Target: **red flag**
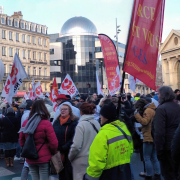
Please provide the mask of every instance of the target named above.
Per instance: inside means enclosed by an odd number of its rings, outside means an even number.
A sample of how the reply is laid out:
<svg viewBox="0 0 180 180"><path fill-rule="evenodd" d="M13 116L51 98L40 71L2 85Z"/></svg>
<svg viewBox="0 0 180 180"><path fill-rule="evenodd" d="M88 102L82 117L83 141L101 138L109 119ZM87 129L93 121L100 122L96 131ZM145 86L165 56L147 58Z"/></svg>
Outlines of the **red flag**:
<svg viewBox="0 0 180 180"><path fill-rule="evenodd" d="M118 58L115 46L111 39L106 35L102 34L100 34L98 35L101 43L102 51L103 53L105 66L107 79L108 81L108 88L110 92L110 95L112 95L116 93L120 88L121 84L121 78L119 66Z"/></svg>
<svg viewBox="0 0 180 180"><path fill-rule="evenodd" d="M165 0L135 0L134 3L133 13L132 15L129 39L127 53L123 70L143 82L152 89L155 89L156 70L158 55L159 46L161 41L164 15L164 10Z"/></svg>
<svg viewBox="0 0 180 180"><path fill-rule="evenodd" d="M57 105L56 101L55 101L58 95L59 95L58 90L57 83L56 82L56 78L54 78L54 80L50 95L50 98L53 103L53 109L55 112Z"/></svg>

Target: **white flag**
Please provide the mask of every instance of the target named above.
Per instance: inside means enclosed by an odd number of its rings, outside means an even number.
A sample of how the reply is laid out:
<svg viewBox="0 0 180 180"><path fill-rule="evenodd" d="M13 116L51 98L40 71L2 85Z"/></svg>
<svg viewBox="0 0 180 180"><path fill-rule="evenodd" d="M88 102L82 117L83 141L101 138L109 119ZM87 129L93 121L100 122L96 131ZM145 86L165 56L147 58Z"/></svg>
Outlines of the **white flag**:
<svg viewBox="0 0 180 180"><path fill-rule="evenodd" d="M141 81L135 78L131 75L129 75L129 88L134 92L135 92L135 88L136 84L141 82Z"/></svg>
<svg viewBox="0 0 180 180"><path fill-rule="evenodd" d="M23 98L25 100L29 99L28 95L27 94L26 92Z"/></svg>
<svg viewBox="0 0 180 180"><path fill-rule="evenodd" d="M28 95L29 99L33 100L33 102L36 98L35 88L34 77L32 83L32 88L29 89L29 94Z"/></svg>
<svg viewBox="0 0 180 180"><path fill-rule="evenodd" d="M35 86L35 92L37 97L42 96L43 96L43 93L41 85L39 81L38 81Z"/></svg>
<svg viewBox="0 0 180 180"><path fill-rule="evenodd" d="M59 89L60 94L70 95L71 97L72 98L78 94L79 94L79 93L76 87L69 74L67 74L64 80L61 85L60 90Z"/></svg>
<svg viewBox="0 0 180 180"><path fill-rule="evenodd" d="M97 94L100 95L104 96L101 86L101 84L100 84L97 72L96 71L96 75L97 87Z"/></svg>
<svg viewBox="0 0 180 180"><path fill-rule="evenodd" d="M17 92L23 81L23 79L28 78L28 76L16 52L14 59L12 69L10 74L7 79L6 83L1 96L6 98L4 99L6 99L11 105L12 101L13 96L17 94ZM11 87L10 88L10 89L7 88Z"/></svg>

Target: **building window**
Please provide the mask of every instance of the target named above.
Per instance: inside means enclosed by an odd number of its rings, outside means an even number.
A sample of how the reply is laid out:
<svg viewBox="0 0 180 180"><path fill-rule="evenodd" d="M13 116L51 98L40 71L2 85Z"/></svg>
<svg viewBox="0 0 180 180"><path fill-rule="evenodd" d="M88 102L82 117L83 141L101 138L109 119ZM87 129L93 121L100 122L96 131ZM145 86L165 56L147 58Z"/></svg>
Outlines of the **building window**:
<svg viewBox="0 0 180 180"><path fill-rule="evenodd" d="M46 28L43 28L42 30L43 34L46 34Z"/></svg>
<svg viewBox="0 0 180 180"><path fill-rule="evenodd" d="M33 37L33 44L36 44L35 37Z"/></svg>
<svg viewBox="0 0 180 180"><path fill-rule="evenodd" d="M48 60L46 58L46 53L44 53L44 61Z"/></svg>
<svg viewBox="0 0 180 180"><path fill-rule="evenodd" d="M4 64L4 71L6 74L6 64Z"/></svg>
<svg viewBox="0 0 180 180"><path fill-rule="evenodd" d="M28 59L30 59L30 52L32 51L28 50Z"/></svg>
<svg viewBox="0 0 180 180"><path fill-rule="evenodd" d="M9 31L9 40L12 40L12 33L13 32Z"/></svg>
<svg viewBox="0 0 180 180"><path fill-rule="evenodd" d="M23 50L23 59L26 59L25 54L25 50Z"/></svg>
<svg viewBox="0 0 180 180"><path fill-rule="evenodd" d="M15 27L18 27L18 22L19 21L15 20Z"/></svg>
<svg viewBox="0 0 180 180"><path fill-rule="evenodd" d="M44 46L47 47L46 43L46 39L44 39Z"/></svg>
<svg viewBox="0 0 180 180"><path fill-rule="evenodd" d="M16 33L16 41L20 42L19 41L19 33Z"/></svg>
<svg viewBox="0 0 180 180"><path fill-rule="evenodd" d="M50 49L50 54L54 54L54 49Z"/></svg>
<svg viewBox="0 0 180 180"><path fill-rule="evenodd" d="M5 24L5 20L4 17L1 17L1 23L4 24Z"/></svg>
<svg viewBox="0 0 180 180"><path fill-rule="evenodd" d="M12 26L12 22L10 18L8 21L8 25L11 26Z"/></svg>
<svg viewBox="0 0 180 180"><path fill-rule="evenodd" d="M24 24L25 23L21 22L21 28L24 29Z"/></svg>
<svg viewBox="0 0 180 180"><path fill-rule="evenodd" d="M36 60L36 53L37 52L33 51L33 60Z"/></svg>
<svg viewBox="0 0 180 180"><path fill-rule="evenodd" d="M6 56L6 47L2 46L2 56Z"/></svg>
<svg viewBox="0 0 180 180"><path fill-rule="evenodd" d="M47 90L47 86L45 82L45 92Z"/></svg>
<svg viewBox="0 0 180 180"><path fill-rule="evenodd" d="M39 69L39 74L41 77L41 66Z"/></svg>
<svg viewBox="0 0 180 180"><path fill-rule="evenodd" d="M27 42L30 43L30 36L28 34L27 38Z"/></svg>
<svg viewBox="0 0 180 180"><path fill-rule="evenodd" d="M44 68L44 76L47 76L47 68Z"/></svg>
<svg viewBox="0 0 180 180"><path fill-rule="evenodd" d="M9 73L11 73L12 67L12 65L9 65Z"/></svg>
<svg viewBox="0 0 180 180"><path fill-rule="evenodd" d="M12 57L13 55L13 48L9 48L9 57Z"/></svg>
<svg viewBox="0 0 180 180"><path fill-rule="evenodd" d="M22 42L25 43L25 36L26 35L22 34Z"/></svg>
<svg viewBox="0 0 180 180"><path fill-rule="evenodd" d="M28 75L30 75L30 71L31 67L29 65L28 67Z"/></svg>
<svg viewBox="0 0 180 180"><path fill-rule="evenodd" d="M32 26L31 30L34 31L35 31L35 25L33 23L32 25L31 28Z"/></svg>
<svg viewBox="0 0 180 180"><path fill-rule="evenodd" d="M19 57L19 49L16 49L16 52Z"/></svg>
<svg viewBox="0 0 180 180"><path fill-rule="evenodd" d="M41 38L38 38L38 44L41 45Z"/></svg>
<svg viewBox="0 0 180 180"><path fill-rule="evenodd" d="M6 39L6 31L4 30L2 30L2 39Z"/></svg>
<svg viewBox="0 0 180 180"><path fill-rule="evenodd" d="M41 52L39 52L39 60L41 60Z"/></svg>
<svg viewBox="0 0 180 180"><path fill-rule="evenodd" d="M36 75L36 67L33 67L33 75Z"/></svg>
<svg viewBox="0 0 180 180"><path fill-rule="evenodd" d="M41 33L41 28L39 24L37 27L37 32Z"/></svg>

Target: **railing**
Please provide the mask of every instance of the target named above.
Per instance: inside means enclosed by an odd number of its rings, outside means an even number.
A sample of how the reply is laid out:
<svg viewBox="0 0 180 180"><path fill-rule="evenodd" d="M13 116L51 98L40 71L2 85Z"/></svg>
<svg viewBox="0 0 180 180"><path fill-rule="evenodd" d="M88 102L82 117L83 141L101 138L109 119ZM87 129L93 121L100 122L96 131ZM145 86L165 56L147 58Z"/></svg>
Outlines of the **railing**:
<svg viewBox="0 0 180 180"><path fill-rule="evenodd" d="M33 75L29 75L29 76L32 80L34 77L34 80L50 80L50 76L45 76Z"/></svg>
<svg viewBox="0 0 180 180"><path fill-rule="evenodd" d="M30 61L30 63L41 64L47 64L47 61L44 62L40 61Z"/></svg>

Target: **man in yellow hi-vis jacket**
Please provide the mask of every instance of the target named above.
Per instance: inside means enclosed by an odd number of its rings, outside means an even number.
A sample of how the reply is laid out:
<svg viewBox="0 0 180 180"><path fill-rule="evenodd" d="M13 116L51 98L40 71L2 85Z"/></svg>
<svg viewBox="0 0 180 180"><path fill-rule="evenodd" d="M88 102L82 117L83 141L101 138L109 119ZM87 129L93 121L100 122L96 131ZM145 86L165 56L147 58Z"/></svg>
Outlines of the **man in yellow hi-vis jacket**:
<svg viewBox="0 0 180 180"><path fill-rule="evenodd" d="M116 120L117 115L116 108L113 103L103 106L100 112L101 116L101 125L103 126L95 138L90 148L89 161L89 166L87 169L87 173L84 178L84 180L131 180L131 175L130 162L131 156L133 152L133 144L132 140L131 135L125 124L119 120Z"/></svg>

